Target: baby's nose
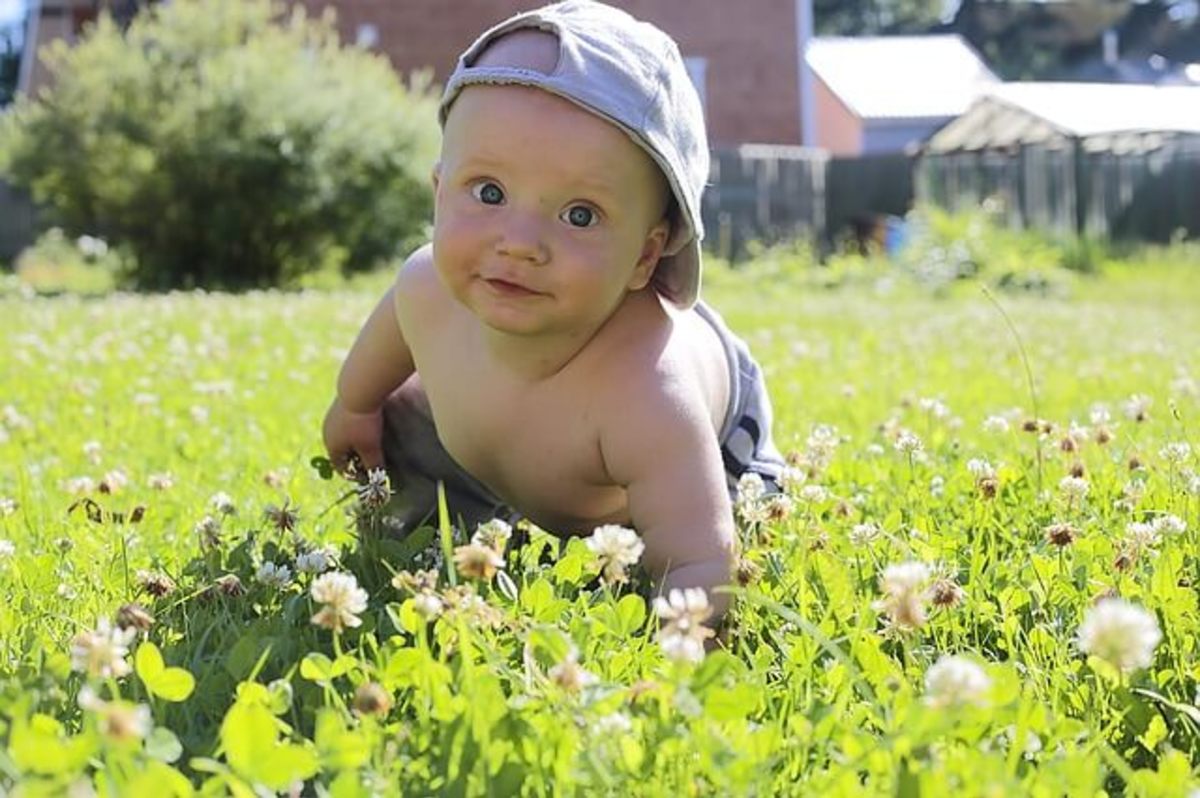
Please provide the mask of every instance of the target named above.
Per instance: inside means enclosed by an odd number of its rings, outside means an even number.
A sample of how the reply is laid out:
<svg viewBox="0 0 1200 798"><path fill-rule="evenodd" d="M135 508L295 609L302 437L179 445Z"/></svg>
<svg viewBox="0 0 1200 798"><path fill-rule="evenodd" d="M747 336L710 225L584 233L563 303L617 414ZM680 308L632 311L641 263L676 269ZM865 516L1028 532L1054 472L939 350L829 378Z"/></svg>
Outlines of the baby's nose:
<svg viewBox="0 0 1200 798"><path fill-rule="evenodd" d="M513 214L504 226L498 246L498 252L512 258L525 260L540 264L548 260L548 253L540 223L527 215L523 217Z"/></svg>

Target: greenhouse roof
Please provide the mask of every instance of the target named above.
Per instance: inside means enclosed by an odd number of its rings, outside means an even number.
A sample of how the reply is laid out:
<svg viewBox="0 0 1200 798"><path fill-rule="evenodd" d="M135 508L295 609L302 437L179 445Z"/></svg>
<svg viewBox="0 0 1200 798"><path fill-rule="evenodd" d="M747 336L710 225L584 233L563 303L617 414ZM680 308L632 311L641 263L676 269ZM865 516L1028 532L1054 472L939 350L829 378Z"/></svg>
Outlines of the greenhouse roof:
<svg viewBox="0 0 1200 798"><path fill-rule="evenodd" d="M863 119L911 119L955 117L964 112L981 92L982 87L997 83L997 79L967 42L956 34L943 35L856 37L816 37L809 44L805 56L812 69L850 110Z"/></svg>
<svg viewBox="0 0 1200 798"><path fill-rule="evenodd" d="M1200 87L1083 83L1009 83L992 86L966 112L934 134L925 145L925 152L938 153L1003 148L1021 144L1051 144L1080 139L1088 150L1124 150L1158 146L1164 134L1200 134Z"/></svg>

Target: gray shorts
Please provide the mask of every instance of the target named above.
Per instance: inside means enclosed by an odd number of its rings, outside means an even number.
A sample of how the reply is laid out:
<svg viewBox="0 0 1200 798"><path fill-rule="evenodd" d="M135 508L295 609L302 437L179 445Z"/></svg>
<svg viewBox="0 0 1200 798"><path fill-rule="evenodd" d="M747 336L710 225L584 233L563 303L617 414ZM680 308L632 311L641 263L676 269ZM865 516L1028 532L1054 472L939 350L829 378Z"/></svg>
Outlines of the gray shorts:
<svg viewBox="0 0 1200 798"><path fill-rule="evenodd" d="M437 482L443 483L451 519L459 523L459 529L472 530L475 525L497 517L513 522L521 516L454 461L439 440L426 395L408 382L390 396L385 404L383 446L388 474L396 494L384 512L388 527L401 534L437 517ZM762 476L769 490L776 490L785 462L771 438L772 411L762 373L745 343L728 329L721 317L703 302L696 303L695 310L715 329L726 350L730 376L730 403L719 437L730 497L736 497L737 483L743 474L751 471Z"/></svg>

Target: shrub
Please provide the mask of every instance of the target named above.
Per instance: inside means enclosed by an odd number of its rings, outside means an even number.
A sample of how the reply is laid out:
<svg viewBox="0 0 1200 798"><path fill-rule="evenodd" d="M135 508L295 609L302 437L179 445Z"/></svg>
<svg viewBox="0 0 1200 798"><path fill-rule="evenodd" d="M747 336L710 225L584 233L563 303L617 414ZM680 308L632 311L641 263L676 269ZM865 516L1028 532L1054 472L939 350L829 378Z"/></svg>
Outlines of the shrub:
<svg viewBox="0 0 1200 798"><path fill-rule="evenodd" d="M85 235L73 240L66 237L60 228L50 228L39 237L37 241L22 252L15 264L15 275L20 286L39 294L71 293L89 295L105 294L112 289L115 277L124 269L125 260L120 252L111 248L101 239Z"/></svg>
<svg viewBox="0 0 1200 798"><path fill-rule="evenodd" d="M269 0L180 0L145 11L124 34L109 18L102 18L75 49L58 42L43 53L54 83L37 98L20 100L0 127L0 171L31 192L69 236L94 234L128 250L134 257L124 278L136 287L160 289L174 287L245 288L294 282L301 274L320 268L365 269L413 244L423 235L432 205L428 176L438 142L433 100L422 77L405 86L382 57L340 46L330 18L316 21Z"/></svg>

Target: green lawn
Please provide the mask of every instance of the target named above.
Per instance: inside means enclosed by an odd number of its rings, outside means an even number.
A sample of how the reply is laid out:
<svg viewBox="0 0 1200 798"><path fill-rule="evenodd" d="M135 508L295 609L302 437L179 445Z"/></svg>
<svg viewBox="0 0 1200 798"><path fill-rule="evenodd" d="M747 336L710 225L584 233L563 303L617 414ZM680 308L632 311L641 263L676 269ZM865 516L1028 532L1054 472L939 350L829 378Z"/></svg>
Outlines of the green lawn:
<svg viewBox="0 0 1200 798"><path fill-rule="evenodd" d="M747 508L743 534L746 584L722 647L697 665L665 658L653 606L635 586L604 587L583 540L562 547L544 535L508 557L505 577L450 586L448 568L420 601L390 582L412 552L373 541L357 552L344 482L323 480L309 461L321 453L319 427L340 358L376 298L373 291L0 300L0 586L0 784L51 796L88 781L102 794L254 794L308 782L311 794L984 795L1185 795L1197 788L1200 477L1200 283L1193 267L1112 268L1105 277L1075 282L1067 296L995 295L1023 344L1037 399L1031 395L1021 349L1000 309L970 280L938 293L868 276L837 289L797 274L713 273L706 296L750 342L769 376L779 442L808 474L791 507ZM336 634L309 622L318 608L297 556L328 544L371 597L360 625ZM122 658L105 649L96 628L134 600L158 618ZM264 561L290 567L286 587L265 582ZM298 508L294 531L277 523L283 506ZM435 622L422 620L431 595L445 608Z"/></svg>

